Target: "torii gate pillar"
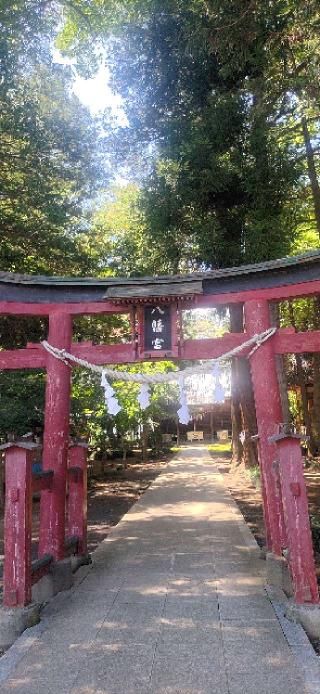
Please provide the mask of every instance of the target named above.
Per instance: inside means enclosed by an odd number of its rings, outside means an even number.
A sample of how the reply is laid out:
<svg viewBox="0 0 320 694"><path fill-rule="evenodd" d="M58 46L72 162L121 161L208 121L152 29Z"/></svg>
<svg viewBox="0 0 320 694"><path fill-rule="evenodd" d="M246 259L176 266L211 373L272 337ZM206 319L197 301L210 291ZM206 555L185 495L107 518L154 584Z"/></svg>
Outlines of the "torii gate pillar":
<svg viewBox="0 0 320 694"><path fill-rule="evenodd" d="M301 436L291 433L281 433L272 437L278 448L281 485L283 502L288 538L289 562L293 583L295 601L297 605L319 604L319 595L315 567L308 509L308 502L303 469L303 461L300 444Z"/></svg>
<svg viewBox="0 0 320 694"><path fill-rule="evenodd" d="M277 468L274 464L277 458L276 444L270 443L269 438L278 432L279 426L283 419L279 386L273 349L272 340L268 340L252 355L250 362L253 385L258 431L258 447L261 472L265 522L268 548L280 556L284 547L286 547L286 533L284 525L281 492ZM265 300L248 300L244 305L246 333L250 336L260 333L270 328L269 303Z"/></svg>
<svg viewBox="0 0 320 694"><path fill-rule="evenodd" d="M67 466L69 438L71 371L69 366L62 361L48 354L47 359L47 373L44 434L43 457L43 471L52 469L54 473L52 488L41 493L40 519L39 557L50 554L57 560L63 559L65 554L65 507ZM54 312L49 315L49 331L48 340L53 346L70 351L72 336L72 320L70 315L58 312Z"/></svg>

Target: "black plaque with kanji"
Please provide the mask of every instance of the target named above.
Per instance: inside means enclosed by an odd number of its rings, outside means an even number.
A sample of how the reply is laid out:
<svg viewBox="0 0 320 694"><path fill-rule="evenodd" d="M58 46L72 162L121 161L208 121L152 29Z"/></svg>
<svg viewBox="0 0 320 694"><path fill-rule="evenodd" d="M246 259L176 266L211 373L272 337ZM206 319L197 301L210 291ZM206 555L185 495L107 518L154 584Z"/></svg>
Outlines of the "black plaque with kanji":
<svg viewBox="0 0 320 694"><path fill-rule="evenodd" d="M171 350L172 346L171 313L171 307L159 305L157 306L149 306L144 308L144 351L155 352Z"/></svg>

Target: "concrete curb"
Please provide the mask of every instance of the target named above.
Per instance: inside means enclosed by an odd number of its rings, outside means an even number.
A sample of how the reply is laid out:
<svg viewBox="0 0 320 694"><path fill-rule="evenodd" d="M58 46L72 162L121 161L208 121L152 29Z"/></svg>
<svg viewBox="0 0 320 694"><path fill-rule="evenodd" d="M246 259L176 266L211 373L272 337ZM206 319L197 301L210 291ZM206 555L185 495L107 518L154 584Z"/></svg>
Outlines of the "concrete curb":
<svg viewBox="0 0 320 694"><path fill-rule="evenodd" d="M285 612L289 604L285 595L281 589L266 585L266 592L275 612L287 642L303 678L306 694L320 694L320 660L315 653L306 634L301 626L286 619ZM44 607L44 612L40 623L26 630L0 659L0 680L1 686L9 678L19 663L37 643L41 638L42 634L51 626L51 615L75 592L92 569L92 566L82 566L75 576L75 581L71 590L61 592L48 601ZM230 506L248 551L256 557L261 555L260 549L245 520L226 485L222 474L216 469L217 475L220 479L230 498ZM100 549L102 544L116 538L119 534L119 526L114 526L109 534L97 547L93 554L93 560ZM261 571L265 573L265 564L261 560ZM160 481L158 477L153 484L158 485ZM214 462L211 456L209 462Z"/></svg>
<svg viewBox="0 0 320 694"><path fill-rule="evenodd" d="M17 639L14 643L4 654L0 660L0 683L3 683L9 676L39 638L47 627L45 619L35 626L25 630Z"/></svg>
<svg viewBox="0 0 320 694"><path fill-rule="evenodd" d="M290 603L284 592L279 588L266 585L266 592L275 611L285 637L303 673L307 694L320 694L320 659L316 654L308 637L302 626L299 623L290 621L286 618L285 613Z"/></svg>
<svg viewBox="0 0 320 694"><path fill-rule="evenodd" d="M315 652L309 639L301 624L288 620L285 615L286 611L291 603L281 588L271 586L266 583L265 589L279 622L287 642L295 658L302 673L306 690L306 694L320 694L320 659ZM246 522L239 508L234 500L234 511L240 531L249 550L261 553L260 548ZM225 487L232 496L225 482L223 475L218 471Z"/></svg>
<svg viewBox="0 0 320 694"><path fill-rule="evenodd" d="M27 629L23 632L3 655L0 659L0 684L2 684L8 679L19 663L27 654L40 638L43 633L49 628L51 623L50 616L40 616L40 622L34 626ZM85 565L80 568L75 576L75 581L72 587L68 590L62 591L55 595L42 606L42 611L49 607L53 607L55 602L57 607L67 599L82 582L91 569L91 566Z"/></svg>

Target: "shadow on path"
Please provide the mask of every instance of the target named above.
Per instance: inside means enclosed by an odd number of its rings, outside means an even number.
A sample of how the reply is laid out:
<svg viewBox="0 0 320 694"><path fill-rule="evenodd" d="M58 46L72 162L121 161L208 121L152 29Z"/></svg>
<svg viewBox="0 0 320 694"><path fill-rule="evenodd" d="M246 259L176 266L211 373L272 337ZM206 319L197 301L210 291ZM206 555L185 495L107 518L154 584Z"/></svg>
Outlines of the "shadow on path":
<svg viewBox="0 0 320 694"><path fill-rule="evenodd" d="M2 693L24 694L232 694L303 694L304 688L300 673L264 588L263 565L260 552L229 493L215 464L204 447L184 448L95 551L92 568L84 567L78 572L76 586L70 592L57 596L44 610L43 630L0 689Z"/></svg>

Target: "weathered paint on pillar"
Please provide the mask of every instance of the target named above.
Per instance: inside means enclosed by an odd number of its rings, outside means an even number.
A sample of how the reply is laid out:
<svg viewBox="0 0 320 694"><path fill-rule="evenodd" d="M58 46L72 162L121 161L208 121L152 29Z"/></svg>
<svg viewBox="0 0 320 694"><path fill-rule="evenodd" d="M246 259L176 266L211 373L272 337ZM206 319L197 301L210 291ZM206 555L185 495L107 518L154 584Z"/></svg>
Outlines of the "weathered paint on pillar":
<svg viewBox="0 0 320 694"><path fill-rule="evenodd" d="M289 560L293 583L295 602L299 604L318 603L319 597L315 567L308 509L308 503L303 470L303 463L300 445L300 436L282 434L272 437L278 448L279 462L283 504L288 540Z"/></svg>
<svg viewBox="0 0 320 694"><path fill-rule="evenodd" d="M282 412L280 394L273 348L271 338L259 347L251 357L250 362L253 385L258 431L258 449L261 472L265 522L268 548L278 555L282 555L282 549L287 545L285 528L283 522L281 494L277 480L277 471L273 464L277 457L276 444L268 442L270 437L279 431L279 425L282 421ZM269 308L267 300L246 301L244 307L246 333L249 337L267 330L270 326Z"/></svg>
<svg viewBox="0 0 320 694"><path fill-rule="evenodd" d="M4 594L3 603L5 607L21 607L31 602L31 548L32 526L32 462L33 450L38 445L31 443L10 443L2 445L0 449L5 449L5 506L4 529Z"/></svg>
<svg viewBox="0 0 320 694"><path fill-rule="evenodd" d="M280 464L278 459L273 462L272 466L279 502L280 525L282 536L282 548L284 549L288 547L287 531L285 519L283 503L281 482L280 473Z"/></svg>
<svg viewBox="0 0 320 694"><path fill-rule="evenodd" d="M67 507L68 527L68 537L78 537L78 554L86 554L87 550L87 448L87 444L83 443L70 444L69 452L68 471L68 484L69 490Z"/></svg>
<svg viewBox="0 0 320 694"><path fill-rule="evenodd" d="M51 490L41 492L40 518L39 557L50 553L56 561L64 558L65 536L65 522L66 482L69 433L71 370L69 366L47 353L47 373L43 454L43 470L54 470L54 476ZM48 340L50 344L61 349L70 350L72 335L72 320L70 315L61 313L54 313L49 316L49 329Z"/></svg>

